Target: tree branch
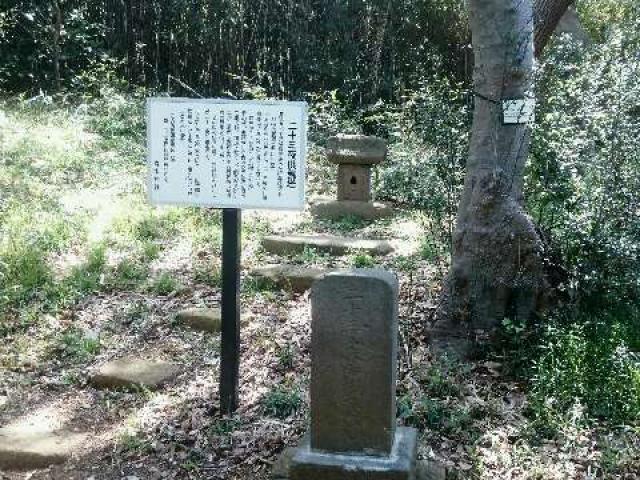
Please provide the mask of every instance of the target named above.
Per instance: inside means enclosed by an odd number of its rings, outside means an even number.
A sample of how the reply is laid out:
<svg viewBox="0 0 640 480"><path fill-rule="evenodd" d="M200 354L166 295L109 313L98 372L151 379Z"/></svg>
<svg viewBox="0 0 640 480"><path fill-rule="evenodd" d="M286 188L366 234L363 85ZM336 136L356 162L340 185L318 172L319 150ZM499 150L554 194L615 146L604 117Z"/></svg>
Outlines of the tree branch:
<svg viewBox="0 0 640 480"><path fill-rule="evenodd" d="M535 0L534 5L534 26L535 30L534 41L535 57L540 57L545 47L556 28L560 20L570 6L575 3L575 0Z"/></svg>

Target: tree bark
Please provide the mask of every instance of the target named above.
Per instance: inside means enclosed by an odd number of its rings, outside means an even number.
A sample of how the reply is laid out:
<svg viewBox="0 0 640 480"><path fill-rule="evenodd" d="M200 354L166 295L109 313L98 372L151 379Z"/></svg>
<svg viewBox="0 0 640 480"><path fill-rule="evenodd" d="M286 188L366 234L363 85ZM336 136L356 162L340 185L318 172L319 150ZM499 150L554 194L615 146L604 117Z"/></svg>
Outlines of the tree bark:
<svg viewBox="0 0 640 480"><path fill-rule="evenodd" d="M441 315L432 334L436 343L444 341L450 346L461 347L461 353L468 353L469 344L481 333L490 335L505 317L528 319L539 310L545 285L542 261L543 246L533 223L522 207L522 194L524 167L529 148L530 128L528 124L504 124L502 106L503 99L522 98L531 93L533 83L534 41L532 0L469 0L473 49L475 57L473 78L475 97L473 125L464 189L458 212L453 240L452 266L445 284Z"/></svg>
<svg viewBox="0 0 640 480"><path fill-rule="evenodd" d="M452 249L452 265L443 290L442 304L432 336L433 345L467 356L476 340L490 338L505 318L526 322L542 312L547 303L549 290L543 260L545 247L537 228L523 208L523 178L530 140L529 124L504 124L502 100L532 96L534 54L540 54L572 0L508 0L470 0L469 5L474 59L474 119L464 188L457 216Z"/></svg>
<svg viewBox="0 0 640 480"><path fill-rule="evenodd" d="M534 9L534 24L535 28L534 45L536 57L540 57L545 47L556 28L560 20L570 6L575 3L575 0L535 0Z"/></svg>

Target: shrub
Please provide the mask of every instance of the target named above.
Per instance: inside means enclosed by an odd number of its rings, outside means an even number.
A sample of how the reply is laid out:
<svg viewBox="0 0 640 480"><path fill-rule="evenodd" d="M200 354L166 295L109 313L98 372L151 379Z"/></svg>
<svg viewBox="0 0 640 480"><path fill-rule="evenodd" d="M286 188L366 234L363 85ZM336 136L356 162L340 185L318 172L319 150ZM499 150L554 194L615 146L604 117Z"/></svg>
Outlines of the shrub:
<svg viewBox="0 0 640 480"><path fill-rule="evenodd" d="M640 413L639 313L640 295L640 141L640 109L637 100L640 96L640 60L636 54L640 45L640 16L636 12L621 24L608 29L603 43L581 50L566 40L555 42L540 70L539 93L540 100L525 183L529 210L556 251L558 259L549 263L560 306L530 339L539 338L533 349L518 348L522 366L533 359L531 404L537 424L552 431L570 416L574 422L578 411L583 422L595 417L617 422L636 422Z"/></svg>
<svg viewBox="0 0 640 480"><path fill-rule="evenodd" d="M552 425L560 423L564 414L577 404L582 405L588 416L607 419L616 422L634 422L640 420L640 355L633 351L630 340L639 336L640 314L636 311L601 313L597 316L575 318L571 315L558 319L545 327L538 358L534 363L531 402L532 410L536 417Z"/></svg>
<svg viewBox="0 0 640 480"><path fill-rule="evenodd" d="M392 118L393 124L389 149L389 161L380 166L378 178L374 185L377 198L401 203L427 210L443 236L451 236L452 220L456 211L462 186L468 148L468 140L471 123L470 95L466 87L435 76L423 81L420 87L408 93L400 117ZM448 227L445 232L441 227L444 222Z"/></svg>

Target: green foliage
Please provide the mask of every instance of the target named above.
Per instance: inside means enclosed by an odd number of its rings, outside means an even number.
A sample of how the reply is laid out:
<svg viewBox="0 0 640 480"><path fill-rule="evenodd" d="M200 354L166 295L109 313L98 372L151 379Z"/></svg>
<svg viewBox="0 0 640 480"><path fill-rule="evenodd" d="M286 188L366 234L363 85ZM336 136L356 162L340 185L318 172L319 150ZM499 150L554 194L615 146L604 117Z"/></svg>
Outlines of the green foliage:
<svg viewBox="0 0 640 480"><path fill-rule="evenodd" d="M451 220L455 214L461 189L468 148L468 139L471 122L469 103L469 92L463 87L444 78L434 76L422 81L419 87L407 93L403 104L402 114L392 122L390 161L381 169L378 180L375 185L377 198L399 202L428 211L439 231L443 231L441 224L449 223L443 234L450 236L452 227Z"/></svg>
<svg viewBox="0 0 640 480"><path fill-rule="evenodd" d="M124 140L128 140L127 143L140 144L144 138L145 130L144 97L146 92L142 90L127 91L119 86L107 85L101 88L98 95L89 103L89 120L88 125L91 130L100 135L102 142L109 146L116 146Z"/></svg>
<svg viewBox="0 0 640 480"><path fill-rule="evenodd" d="M429 261L434 261L438 259L443 251L443 245L438 240L431 237L424 237L420 243L419 252L420 257L424 260Z"/></svg>
<svg viewBox="0 0 640 480"><path fill-rule="evenodd" d="M446 71L461 78L466 75L466 46L470 41L463 0L426 0L331 2L269 0L265 2L214 0L194 0L187 5L182 0L113 2L104 0L44 2L33 0L15 0L0 15L0 50L4 53L0 69L0 87L12 91L82 90L95 94L106 79L113 84L113 71L129 82L180 95L232 95L239 98L298 97L307 92L330 91L340 88L347 103L370 104L379 98L395 98L421 74ZM60 6L60 25L56 21L55 4ZM60 86L56 78L56 66L59 70Z"/></svg>
<svg viewBox="0 0 640 480"><path fill-rule="evenodd" d="M577 317L570 315L545 326L539 354L534 363L534 374L532 382L531 408L537 420L551 426L560 424L566 412L579 404L588 416L608 419L614 422L631 423L640 420L640 357L637 352L640 334L640 312L636 311L603 312L593 317ZM636 343L630 346L630 339L635 339Z"/></svg>
<svg viewBox="0 0 640 480"><path fill-rule="evenodd" d="M129 456L137 456L147 454L153 451L153 446L149 441L141 437L138 433L127 431L120 435L117 441L118 446L121 451Z"/></svg>
<svg viewBox="0 0 640 480"><path fill-rule="evenodd" d="M71 273L64 283L70 287L76 293L84 294L98 291L103 284L106 266L106 245L102 243L93 246L90 250L85 263L79 266L73 267Z"/></svg>
<svg viewBox="0 0 640 480"><path fill-rule="evenodd" d="M324 257L324 253L313 247L305 245L303 251L300 253L295 255L293 259L294 263L308 264L312 264L317 263Z"/></svg>
<svg viewBox="0 0 640 480"><path fill-rule="evenodd" d="M100 348L100 343L99 339L86 337L83 332L74 328L71 328L62 333L56 340L54 350L52 354L56 356L60 355L80 361L84 361L90 358L99 352Z"/></svg>
<svg viewBox="0 0 640 480"><path fill-rule="evenodd" d="M47 263L46 251L39 246L27 244L13 247L3 255L0 264L0 304L7 306L19 306L32 299L50 282L52 273Z"/></svg>
<svg viewBox="0 0 640 480"><path fill-rule="evenodd" d="M640 96L640 61L637 56L640 36L633 22L612 31L606 43L581 54L569 45L561 44L548 52L548 59L542 70L539 122L533 139L531 161L526 180L530 212L557 245L568 274L560 286L574 301L588 308L610 302L637 303L640 298L640 222L638 216L640 209L640 120L638 100Z"/></svg>
<svg viewBox="0 0 640 480"><path fill-rule="evenodd" d="M3 54L3 60L0 66L0 88L21 91L28 89L38 90L56 86L55 66L57 57L60 71L60 78L64 85L72 84L75 76L89 67L92 63L105 61L106 57L101 48L103 44L104 27L97 22L90 2L73 2L61 0L57 3L62 7L61 14L60 35L58 41L54 41L56 29L54 2L45 2L37 0L17 0L4 4L0 13L0 50Z"/></svg>
<svg viewBox="0 0 640 480"><path fill-rule="evenodd" d="M254 295L260 293L268 293L280 290L279 286L275 282L270 279L263 277L254 276L250 276L243 280L242 285L242 292L250 295Z"/></svg>
<svg viewBox="0 0 640 480"><path fill-rule="evenodd" d="M577 6L581 21L591 35L599 41L605 41L608 34L613 26L620 25L638 15L638 3L634 0L582 0L577 2Z"/></svg>
<svg viewBox="0 0 640 480"><path fill-rule="evenodd" d="M172 275L168 272L163 272L153 279L150 284L148 288L149 291L157 295L165 296L178 291L182 289L182 286L178 280Z"/></svg>
<svg viewBox="0 0 640 480"><path fill-rule="evenodd" d="M293 386L277 385L264 395L262 402L265 414L271 416L281 419L284 419L296 413L302 406L302 398L299 389Z"/></svg>
<svg viewBox="0 0 640 480"><path fill-rule="evenodd" d="M119 262L109 277L108 283L111 288L119 290L128 290L135 289L147 278L148 272L147 266L142 264L134 259L126 258Z"/></svg>
<svg viewBox="0 0 640 480"><path fill-rule="evenodd" d="M221 272L220 268L215 267L208 262L199 262L194 265L193 276L194 281L204 284L211 287L217 288L221 286Z"/></svg>
<svg viewBox="0 0 640 480"><path fill-rule="evenodd" d="M327 223L331 226L331 228L341 232L350 232L362 228L366 226L368 222L360 217L353 215L345 215L345 216Z"/></svg>
<svg viewBox="0 0 640 480"><path fill-rule="evenodd" d="M595 417L621 423L637 423L640 413L640 364L638 360L640 328L638 308L640 304L640 168L640 81L640 61L638 57L640 16L637 11L631 16L627 3L585 2L584 9L597 8L599 14L623 19L616 25L609 25L603 35L603 43L583 50L561 40L548 50L540 72L539 89L540 102L526 178L526 196L529 210L553 246L549 256L549 270L562 306L554 313L546 326L530 331L519 325L507 325L515 354L512 369L531 376L532 393L531 410L537 428L549 435L567 423L586 422Z"/></svg>
<svg viewBox="0 0 640 480"><path fill-rule="evenodd" d="M471 433L469 428L472 423L473 419L469 410L465 408L455 408L444 401L426 396L422 396L417 399L412 399L408 396L404 396L399 399L397 407L397 416L403 421L405 425L413 427L422 431L429 429L441 432L445 434L466 436Z"/></svg>
<svg viewBox="0 0 640 480"><path fill-rule="evenodd" d="M278 361L278 366L283 370L289 370L293 368L296 355L296 349L293 345L289 344L285 344L284 346L281 345L277 345L276 350L276 354Z"/></svg>
<svg viewBox="0 0 640 480"><path fill-rule="evenodd" d="M352 257L352 265L356 268L371 268L375 266L375 260L370 255L366 254L357 254Z"/></svg>
<svg viewBox="0 0 640 480"><path fill-rule="evenodd" d="M224 437L231 435L241 424L240 420L236 418L221 418L216 421L210 426L208 430L209 434Z"/></svg>

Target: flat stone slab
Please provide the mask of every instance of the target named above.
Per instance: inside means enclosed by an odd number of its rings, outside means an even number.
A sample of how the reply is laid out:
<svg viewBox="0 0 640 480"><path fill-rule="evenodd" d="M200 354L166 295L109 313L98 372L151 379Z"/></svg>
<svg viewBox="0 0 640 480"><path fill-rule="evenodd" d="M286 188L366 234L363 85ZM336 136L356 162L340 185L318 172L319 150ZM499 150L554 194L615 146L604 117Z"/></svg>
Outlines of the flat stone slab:
<svg viewBox="0 0 640 480"><path fill-rule="evenodd" d="M219 309L197 308L190 308L178 311L175 317L178 322L194 330L212 333L216 333L220 332L221 326L221 313Z"/></svg>
<svg viewBox="0 0 640 480"><path fill-rule="evenodd" d="M329 161L339 164L350 164L371 165L380 163L385 159L387 152L387 147L386 142L382 139L377 137L360 135L339 135L328 138L327 155Z"/></svg>
<svg viewBox="0 0 640 480"><path fill-rule="evenodd" d="M310 447L308 439L304 440L302 444L294 453L289 464L289 480L414 480L415 476L417 445L417 430L410 428L396 428L394 445L390 455L386 456L372 456L353 454L337 454L313 450Z"/></svg>
<svg viewBox="0 0 640 480"><path fill-rule="evenodd" d="M168 362L156 360L148 360L128 357L105 363L90 379L91 383L98 388L133 388L140 387L153 389L165 383L174 377L178 373L179 367L176 365Z"/></svg>
<svg viewBox="0 0 640 480"><path fill-rule="evenodd" d="M36 432L12 428L1 428L0 433L0 471L7 470L23 471L47 467L51 465L64 463L71 455L73 451L87 441L87 435L67 431L47 432Z"/></svg>
<svg viewBox="0 0 640 480"><path fill-rule="evenodd" d="M263 247L268 251L272 253L285 255L302 253L306 248L314 248L320 251L329 253L333 255L343 255L352 250L355 250L373 255L385 255L393 251L393 248L387 240L372 240L326 235L307 235L273 236L264 237L262 243Z"/></svg>
<svg viewBox="0 0 640 480"><path fill-rule="evenodd" d="M418 460L416 465L415 480L446 480L446 471L445 467L438 463L426 460ZM289 471L291 465L291 461L296 452L296 448L289 447L284 450L274 463L271 476L272 480L290 480Z"/></svg>
<svg viewBox="0 0 640 480"><path fill-rule="evenodd" d="M348 216L353 216L368 220L372 220L389 217L393 215L393 210L389 206L382 203L347 200L340 200L336 201L330 201L317 203L311 207L311 212L315 217L331 219L339 219Z"/></svg>
<svg viewBox="0 0 640 480"><path fill-rule="evenodd" d="M295 292L301 293L311 288L314 281L329 273L336 271L333 269L317 268L283 264L281 265L269 265L253 269L250 273L252 276L269 279L281 287L290 289Z"/></svg>

